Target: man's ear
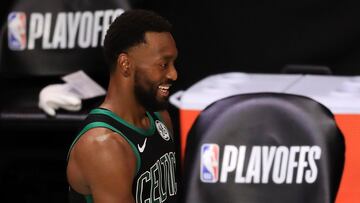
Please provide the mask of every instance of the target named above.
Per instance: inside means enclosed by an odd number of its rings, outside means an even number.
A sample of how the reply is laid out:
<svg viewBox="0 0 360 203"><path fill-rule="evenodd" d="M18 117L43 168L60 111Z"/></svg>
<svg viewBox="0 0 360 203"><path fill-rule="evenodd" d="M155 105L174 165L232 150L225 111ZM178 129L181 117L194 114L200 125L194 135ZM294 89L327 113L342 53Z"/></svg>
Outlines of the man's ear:
<svg viewBox="0 0 360 203"><path fill-rule="evenodd" d="M117 67L120 72L126 77L129 77L131 72L130 69L129 57L128 56L126 53L122 53L118 55L117 62Z"/></svg>

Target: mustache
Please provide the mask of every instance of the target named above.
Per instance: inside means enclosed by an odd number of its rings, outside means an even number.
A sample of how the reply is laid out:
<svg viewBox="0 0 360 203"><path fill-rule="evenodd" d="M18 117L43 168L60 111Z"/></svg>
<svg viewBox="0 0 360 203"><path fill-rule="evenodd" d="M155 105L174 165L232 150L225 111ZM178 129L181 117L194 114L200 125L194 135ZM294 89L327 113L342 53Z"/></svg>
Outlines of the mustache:
<svg viewBox="0 0 360 203"><path fill-rule="evenodd" d="M176 82L174 80L168 79L167 80L160 83L159 85L172 85Z"/></svg>

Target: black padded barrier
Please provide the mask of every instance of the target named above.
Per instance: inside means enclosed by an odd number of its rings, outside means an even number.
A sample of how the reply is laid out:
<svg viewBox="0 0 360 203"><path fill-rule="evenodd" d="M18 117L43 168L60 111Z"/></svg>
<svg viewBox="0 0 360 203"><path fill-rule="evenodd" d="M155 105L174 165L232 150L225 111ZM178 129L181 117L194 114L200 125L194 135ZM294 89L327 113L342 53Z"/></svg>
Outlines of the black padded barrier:
<svg viewBox="0 0 360 203"><path fill-rule="evenodd" d="M209 203L213 202L234 203L261 203L265 202L276 203L327 203L334 202L341 178L344 165L344 154L345 148L343 135L336 124L333 115L326 107L307 97L286 94L268 93L237 95L217 101L202 111L191 129L187 140L184 171L184 181L182 202L191 203Z"/></svg>

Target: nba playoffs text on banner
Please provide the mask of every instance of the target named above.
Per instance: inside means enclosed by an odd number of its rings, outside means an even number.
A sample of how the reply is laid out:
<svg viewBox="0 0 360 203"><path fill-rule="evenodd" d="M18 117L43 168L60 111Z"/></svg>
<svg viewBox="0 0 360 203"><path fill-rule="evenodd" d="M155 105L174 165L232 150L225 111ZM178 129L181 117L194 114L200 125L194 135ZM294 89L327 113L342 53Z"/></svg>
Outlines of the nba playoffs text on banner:
<svg viewBox="0 0 360 203"><path fill-rule="evenodd" d="M8 46L10 50L17 51L39 49L64 49L97 47L103 44L103 41L107 30L111 22L118 16L125 11L122 9L109 9L107 10L67 12L52 13L50 12L43 13L35 12L31 13L19 12L11 12L8 16Z"/></svg>
<svg viewBox="0 0 360 203"><path fill-rule="evenodd" d="M203 183L221 183L232 182L242 184L265 184L269 183L280 184L303 184L301 183L312 184L317 180L318 174L318 168L317 161L321 159L321 155L322 151L320 147L315 145L313 146L250 146L252 147L243 146L225 145L222 149L216 144L203 144L201 148L200 178Z"/></svg>

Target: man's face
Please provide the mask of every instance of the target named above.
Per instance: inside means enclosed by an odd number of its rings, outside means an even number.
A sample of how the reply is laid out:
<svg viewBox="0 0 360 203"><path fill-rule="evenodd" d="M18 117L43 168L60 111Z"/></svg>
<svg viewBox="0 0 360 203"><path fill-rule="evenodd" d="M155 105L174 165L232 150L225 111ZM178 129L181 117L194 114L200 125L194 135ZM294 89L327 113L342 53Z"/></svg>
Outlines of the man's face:
<svg viewBox="0 0 360 203"><path fill-rule="evenodd" d="M156 111L163 110L167 107L170 87L177 78L177 73L174 64L174 62L177 56L177 51L175 42L170 33L164 32L160 33L154 32L150 32L145 34L146 43L140 45L132 50L132 62L134 65L134 91L137 101L149 111Z"/></svg>

